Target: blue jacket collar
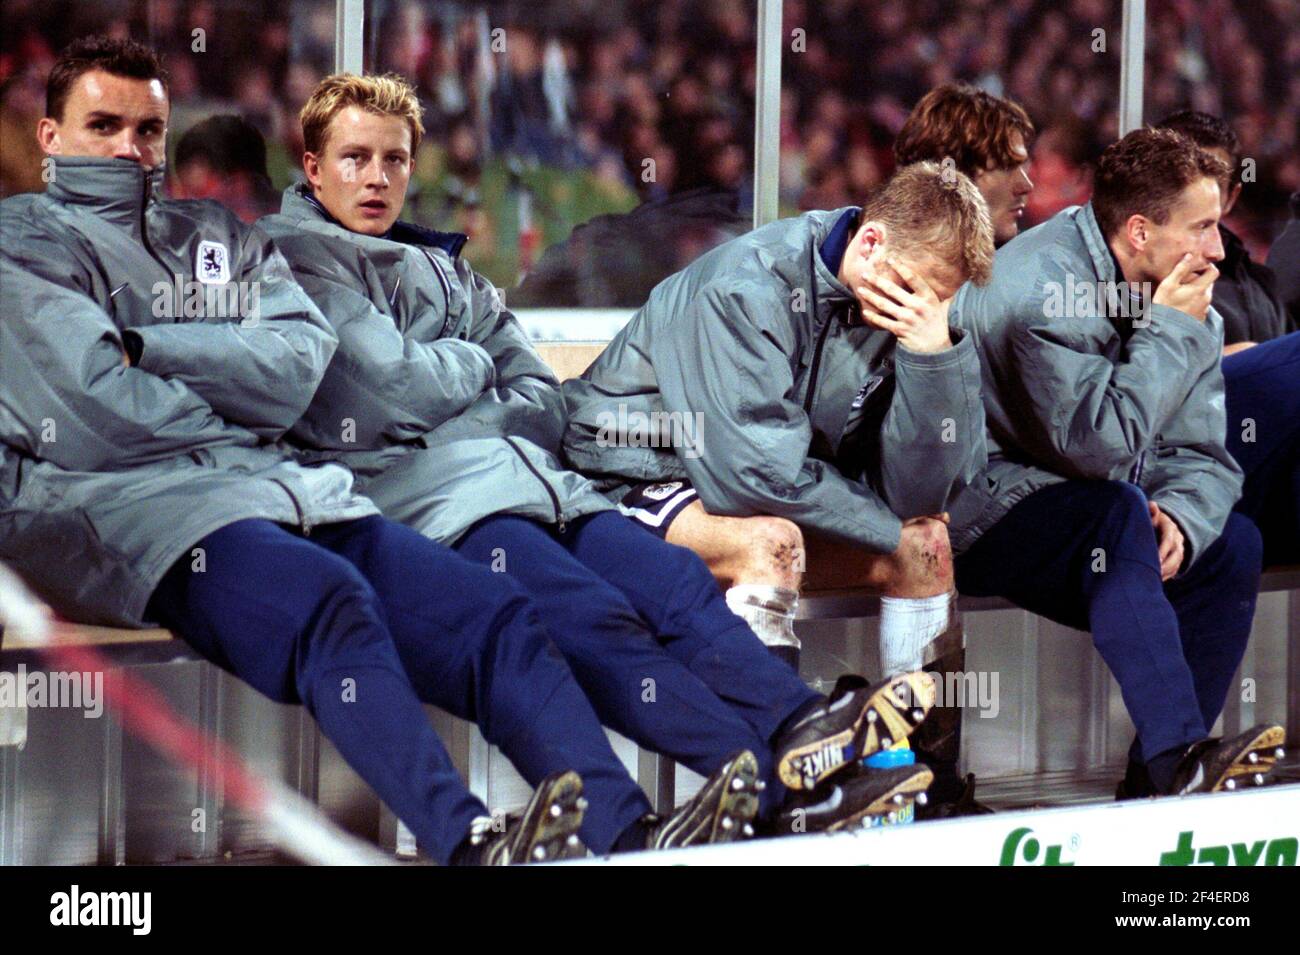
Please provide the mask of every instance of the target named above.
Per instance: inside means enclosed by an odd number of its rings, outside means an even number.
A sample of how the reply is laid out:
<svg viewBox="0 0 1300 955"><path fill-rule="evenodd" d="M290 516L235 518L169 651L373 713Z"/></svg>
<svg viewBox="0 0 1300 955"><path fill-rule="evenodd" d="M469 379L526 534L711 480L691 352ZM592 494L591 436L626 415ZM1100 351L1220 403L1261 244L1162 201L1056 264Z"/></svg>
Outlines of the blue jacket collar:
<svg viewBox="0 0 1300 955"><path fill-rule="evenodd" d="M838 275L843 258L854 235L858 224L861 210L857 208L850 208L841 215L820 247L819 252L826 267L834 274Z"/></svg>

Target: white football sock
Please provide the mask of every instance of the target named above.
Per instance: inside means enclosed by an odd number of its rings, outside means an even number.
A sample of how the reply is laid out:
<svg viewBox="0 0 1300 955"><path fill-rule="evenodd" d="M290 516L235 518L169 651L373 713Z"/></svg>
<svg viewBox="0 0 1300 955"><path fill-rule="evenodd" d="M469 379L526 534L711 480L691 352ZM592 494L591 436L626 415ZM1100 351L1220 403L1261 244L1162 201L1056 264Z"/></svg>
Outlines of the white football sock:
<svg viewBox="0 0 1300 955"><path fill-rule="evenodd" d="M741 584L727 589L725 596L728 607L745 621L765 645L799 649L800 643L793 628L798 599L797 591L769 585Z"/></svg>
<svg viewBox="0 0 1300 955"><path fill-rule="evenodd" d="M887 679L898 674L922 669L926 662L926 648L948 630L953 616L955 591L927 598L910 598L882 597L879 643L882 673L882 678Z"/></svg>

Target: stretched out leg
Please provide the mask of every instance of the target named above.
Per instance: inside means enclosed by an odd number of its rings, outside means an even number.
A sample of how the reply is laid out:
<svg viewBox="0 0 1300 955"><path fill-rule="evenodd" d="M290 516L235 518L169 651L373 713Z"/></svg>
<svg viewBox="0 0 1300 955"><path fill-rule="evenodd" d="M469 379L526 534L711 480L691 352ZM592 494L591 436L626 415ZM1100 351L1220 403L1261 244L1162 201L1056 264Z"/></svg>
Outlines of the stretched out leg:
<svg viewBox="0 0 1300 955"><path fill-rule="evenodd" d="M1120 685L1122 696L1138 731L1144 760L1205 737L1206 731L1195 678L1185 654L1178 618L1161 582L1156 541L1144 494L1126 482L1069 481L1047 487L1025 498L956 561L957 583L963 594L1002 596L1027 609L1074 628L1090 630L1095 644Z"/></svg>
<svg viewBox="0 0 1300 955"><path fill-rule="evenodd" d="M468 792L424 713L390 637L382 607L368 583L348 562L268 521L246 520L227 526L202 539L203 569L196 572L187 556L168 572L152 597L148 615L170 627L206 657L275 701L304 704L347 762L408 825L433 856L445 864L485 807Z"/></svg>
<svg viewBox="0 0 1300 955"><path fill-rule="evenodd" d="M542 622L569 664L601 721L644 747L667 755L703 775L709 775L738 750L753 750L766 777L772 760L766 742L694 674L662 647L624 596L587 568L554 539L545 527L518 516L497 516L477 523L456 545L457 553L481 566L480 572L490 577L515 580L535 603Z"/></svg>
<svg viewBox="0 0 1300 955"><path fill-rule="evenodd" d="M473 563L396 522L375 519L365 525L336 533L325 527L323 543L354 565L375 590L402 663L422 700L477 723L486 739L499 747L532 786L557 771L574 770L581 776L588 806L581 833L586 844L598 853L608 852L623 831L651 809L648 801L612 750L595 712L547 635L534 604L514 580Z"/></svg>

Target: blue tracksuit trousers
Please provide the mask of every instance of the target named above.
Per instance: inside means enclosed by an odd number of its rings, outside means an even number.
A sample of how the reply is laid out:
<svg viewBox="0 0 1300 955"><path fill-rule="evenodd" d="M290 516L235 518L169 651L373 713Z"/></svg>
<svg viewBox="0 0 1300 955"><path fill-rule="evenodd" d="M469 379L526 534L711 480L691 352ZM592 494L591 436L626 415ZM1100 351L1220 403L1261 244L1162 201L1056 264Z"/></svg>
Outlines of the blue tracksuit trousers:
<svg viewBox="0 0 1300 955"><path fill-rule="evenodd" d="M1261 540L1255 525L1239 514L1232 514L1222 535L1178 578L1161 583L1156 539L1143 492L1127 482L1075 480L1049 486L1026 497L955 562L957 586L964 595L1003 596L1030 611L1091 634L1095 645L1116 678L1139 737L1131 755L1147 760L1164 751L1204 738L1223 707L1230 683L1245 650L1253 618L1261 564Z"/></svg>
<svg viewBox="0 0 1300 955"><path fill-rule="evenodd" d="M1224 358L1222 366L1226 384L1227 447L1245 472L1243 496L1236 508L1257 524L1265 541L1265 565L1300 562L1300 331L1258 345Z"/></svg>
<svg viewBox="0 0 1300 955"><path fill-rule="evenodd" d="M731 612L705 564L691 550L666 543L612 510L580 518L563 531L516 516L498 515L479 522L456 543L458 553L517 579L537 604L545 624L604 723L644 747L664 754L707 776L737 749L753 750L769 785L763 795L763 811L778 803L782 794L774 776L770 741L785 720L817 698L790 667L773 657L740 618Z"/></svg>
<svg viewBox="0 0 1300 955"><path fill-rule="evenodd" d="M267 521L245 519L200 540L202 569L188 556L170 570L150 600L149 616L172 628L204 656L276 701L303 704L350 765L412 830L423 848L444 864L485 808L466 788L420 705L427 702L478 724L485 738L499 747L531 785L554 772L573 769L581 775L589 805L581 837L597 853L607 852L624 829L651 809L648 802L611 749L594 711L548 638L527 595L510 577L492 573L401 525L376 516L314 527L310 537Z"/></svg>

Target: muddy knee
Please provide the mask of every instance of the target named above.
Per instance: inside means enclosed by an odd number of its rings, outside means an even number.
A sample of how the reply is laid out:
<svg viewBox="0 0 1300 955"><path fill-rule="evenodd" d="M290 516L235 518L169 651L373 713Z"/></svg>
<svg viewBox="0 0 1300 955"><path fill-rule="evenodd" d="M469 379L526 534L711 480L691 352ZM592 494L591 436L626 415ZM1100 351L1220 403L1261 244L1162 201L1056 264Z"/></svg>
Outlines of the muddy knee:
<svg viewBox="0 0 1300 955"><path fill-rule="evenodd" d="M798 671L800 643L794 631L799 586L804 562L802 533L794 523L779 518L762 517L745 520L744 527L742 559L736 562L726 594L726 602L730 609L744 620L756 636L779 658Z"/></svg>
<svg viewBox="0 0 1300 955"><path fill-rule="evenodd" d="M804 538L797 525L785 519L772 517L755 517L745 521L743 542L735 574L735 583L763 584L798 591L805 564Z"/></svg>
<svg viewBox="0 0 1300 955"><path fill-rule="evenodd" d="M947 526L937 519L926 518L906 523L903 528L899 547L894 556L891 589L899 591L901 596L924 596L945 593L953 588L953 564Z"/></svg>

